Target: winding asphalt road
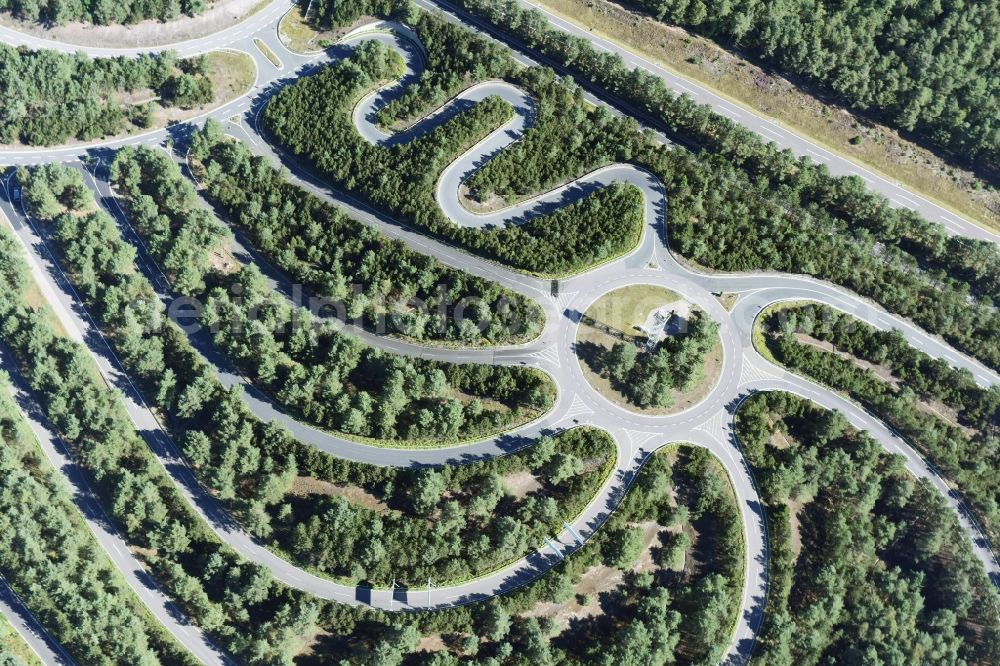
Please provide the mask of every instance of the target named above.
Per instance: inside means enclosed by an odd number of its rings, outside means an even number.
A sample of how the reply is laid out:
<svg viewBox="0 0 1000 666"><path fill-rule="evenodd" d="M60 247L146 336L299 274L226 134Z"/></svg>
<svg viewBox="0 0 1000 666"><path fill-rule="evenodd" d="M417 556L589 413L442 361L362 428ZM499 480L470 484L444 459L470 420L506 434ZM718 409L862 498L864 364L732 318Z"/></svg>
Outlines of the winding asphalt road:
<svg viewBox="0 0 1000 666"><path fill-rule="evenodd" d="M568 20L529 0L513 0L520 8L535 10L552 26L563 32L585 39L598 50L619 56L627 67L639 70L662 80L667 88L679 95L684 95L758 134L766 142L770 142L800 157L807 157L814 163L826 165L831 174L838 176L854 176L863 180L868 188L885 196L894 207L916 210L927 219L941 224L951 233L996 243L1000 241L1000 234L982 227L953 211L908 189L896 180L871 170L849 158L816 143L807 137L747 107L725 98L696 81L679 75L613 41L597 35L575 22ZM477 28L493 32L484 22L447 0L415 0L416 4L426 9L441 8L458 15Z"/></svg>
<svg viewBox="0 0 1000 666"><path fill-rule="evenodd" d="M752 474L741 453L731 425L739 400L756 390L789 390L844 413L851 423L872 433L889 451L902 453L912 474L930 479L947 497L973 539L976 554L995 581L1000 574L996 560L957 497L905 441L853 403L765 361L753 350L750 335L756 313L766 303L803 298L829 303L881 328L898 327L917 348L971 370L981 385L997 382L996 374L913 325L840 288L809 278L773 274L707 275L691 272L673 258L664 240L667 208L661 184L651 174L629 165L613 165L557 190L488 216L474 214L462 207L457 187L485 157L501 151L531 126L533 102L520 91L504 83L488 83L472 88L439 112L400 135L387 135L373 124L373 112L400 90L398 85L374 93L359 106L354 118L363 137L377 143L405 142L490 94L498 94L515 106L515 116L443 172L436 195L443 209L456 223L474 227L520 221L557 208L596 188L622 180L639 188L645 196L647 230L639 246L625 258L562 282L558 299L549 295L549 282L523 276L430 239L340 193L330 191L305 167L275 152L255 127L260 110L273 91L325 60L343 56L357 40L376 39L390 42L404 54L410 67L404 82L420 74L419 49L402 29L394 34L360 31L326 54L303 56L289 53L278 40L272 23L261 20L259 31L241 36L234 32L185 45L185 56L224 43L253 54L259 70L254 94L206 114L221 119L244 118L229 129L257 151L289 166L299 184L363 220L452 266L486 277L540 301L548 317L546 329L535 342L512 348L455 352L370 336L368 341L394 351L450 360L530 364L548 371L559 387L559 399L550 415L514 434L461 447L432 450L372 449L293 420L247 385L247 402L261 418L281 421L301 440L341 457L382 465L431 465L501 454L529 443L535 435L587 422L610 431L619 447L616 470L580 518L539 551L501 571L461 585L423 590L362 589L315 577L282 560L246 535L200 485L178 450L165 434L53 262L45 258L45 239L26 220L11 196L0 205L42 269L34 271L59 319L75 339L86 342L108 382L122 389L130 417L186 497L217 534L245 557L271 568L278 580L321 597L393 610L431 608L471 602L513 588L539 575L589 537L612 512L650 453L668 442L687 441L710 449L726 467L740 501L747 551L746 583L730 660L746 662L762 618L766 589L767 549L764 519ZM725 355L721 378L704 401L678 415L652 418L611 404L599 396L584 379L574 349L581 313L603 293L628 284L659 284L679 292L718 320ZM76 147L0 154L0 162L20 164L61 160L75 162L83 149ZM88 182L118 220L127 239L142 247L99 170ZM192 339L229 385L245 382L207 340ZM104 156L109 148L136 143L161 144L169 133L162 130L89 148L89 155ZM197 631L177 638L207 663L222 660ZM140 251L140 267L167 299L170 288L154 264ZM252 46L253 36L263 40L282 60L277 69ZM722 307L712 292L734 292L742 296L731 314ZM267 266L263 267L277 290L287 292L287 278ZM165 611L156 615L177 635L177 615ZM251 247L237 245L238 257L259 262ZM187 126L169 130L172 136L183 136Z"/></svg>

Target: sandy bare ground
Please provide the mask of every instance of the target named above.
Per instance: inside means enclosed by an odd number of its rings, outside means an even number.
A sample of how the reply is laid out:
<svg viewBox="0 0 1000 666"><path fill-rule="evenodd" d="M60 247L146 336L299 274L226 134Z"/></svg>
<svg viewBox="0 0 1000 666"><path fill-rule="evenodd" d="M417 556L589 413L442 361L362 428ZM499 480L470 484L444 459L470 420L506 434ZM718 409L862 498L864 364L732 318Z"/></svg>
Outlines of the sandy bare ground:
<svg viewBox="0 0 1000 666"><path fill-rule="evenodd" d="M353 504L360 505L379 513L386 513L389 507L373 495L362 488L352 485L340 485L316 478L298 476L294 480L290 494L301 496L322 495L343 497Z"/></svg>
<svg viewBox="0 0 1000 666"><path fill-rule="evenodd" d="M502 478L503 485L510 494L519 499L522 499L531 493L541 489L542 485L536 476L530 470L522 470L522 471L511 473Z"/></svg>
<svg viewBox="0 0 1000 666"><path fill-rule="evenodd" d="M116 48L128 48L140 46L156 46L175 43L210 35L246 18L267 6L273 0L216 0L209 9L194 17L185 16L166 22L150 20L130 25L118 25L98 26L81 23L73 23L49 28L36 23L17 20L7 13L0 13L0 24L37 37L84 46Z"/></svg>

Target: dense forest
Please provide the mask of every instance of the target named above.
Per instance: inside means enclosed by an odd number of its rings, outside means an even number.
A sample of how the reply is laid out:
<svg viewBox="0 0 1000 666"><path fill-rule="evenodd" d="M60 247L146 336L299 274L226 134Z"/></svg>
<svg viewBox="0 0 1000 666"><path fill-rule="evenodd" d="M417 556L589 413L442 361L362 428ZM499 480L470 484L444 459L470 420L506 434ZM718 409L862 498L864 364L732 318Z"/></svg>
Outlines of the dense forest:
<svg viewBox="0 0 1000 666"><path fill-rule="evenodd" d="M204 56L180 61L170 52L142 56L92 59L84 54L69 54L51 50L31 50L0 45L0 143L20 142L29 145L49 145L63 143L70 139L91 140L121 133L129 128L145 128L151 125L154 111L161 106L193 107L211 102L214 94L207 72L208 62ZM126 96L149 100L133 103L126 101Z"/></svg>
<svg viewBox="0 0 1000 666"><path fill-rule="evenodd" d="M704 379L704 357L717 341L719 325L701 310L691 312L685 330L675 335L668 335L654 345L639 344L630 340L616 342L609 350L593 343L577 345L579 355L598 373L610 379L612 388L625 396L629 402L643 409L671 407L675 390L686 391Z"/></svg>
<svg viewBox="0 0 1000 666"><path fill-rule="evenodd" d="M193 515L133 429L117 395L100 383L84 349L55 334L44 316L22 304L28 273L13 239L0 233L6 239L0 270L9 289L0 296L0 323L4 341L13 348L46 412L86 468L100 481L101 498L132 542L149 553L150 564L171 595L224 647L249 663L285 663L302 648L304 636L321 627L332 636L352 636L350 641L325 647L326 654L373 666L413 650L422 629L461 631L473 624L473 612L466 608L390 622L385 613L361 610L304 597L272 581L268 570L245 562L217 541ZM75 216L59 214L65 225L72 219L85 226L103 217L102 226L92 230L102 242L85 251L85 235L56 234L59 245L71 240L81 252L71 254L79 262L86 254L93 263L87 272L65 266L91 312L101 322L127 369L170 420L171 434L179 439L203 482L234 510L251 533L264 540L276 533L268 506L277 508L278 530L291 530L292 511L306 511L308 504L284 498L300 473L330 484L361 483L389 498L396 471L347 463L297 443L279 426L261 423L248 413L238 394L225 392L174 324L155 325L160 306L150 286L134 269L135 249L124 244L110 217L79 213ZM89 196L75 171L51 166L22 174L29 202L33 177L64 206L79 207ZM398 478L399 505L412 513L428 499L410 492L423 487L416 475L426 475L432 491L441 480L415 469ZM462 468L442 473L448 485L474 483L474 473L501 473L513 458L497 467ZM550 459L544 468L562 484L572 480L582 459L569 458L564 465ZM547 578L521 591L520 602L551 599L559 592ZM383 534L380 541L369 540L373 553L406 553L407 559L419 555ZM325 538L327 526L320 522L323 531L297 530L297 538ZM601 439L582 434L581 444L600 445ZM361 507L350 507L355 516L367 515ZM315 502L329 516L330 504ZM348 575L362 575L355 566ZM379 558L379 567L391 561Z"/></svg>
<svg viewBox="0 0 1000 666"><path fill-rule="evenodd" d="M621 505L591 540L533 583L482 603L418 615L418 627L388 634L395 648L390 655L416 665L523 666L651 664L717 664L728 648L740 601L744 552L738 506L725 472L707 451L683 446L670 448L650 457ZM351 640L359 647L386 649L385 625L361 622L354 625ZM328 649L336 654L344 641L334 636L320 638L312 656L302 656L300 663L310 666L326 663ZM441 646L418 649L420 636L439 636ZM365 660L355 652L353 663L379 664L400 662ZM570 620L559 609L568 609Z"/></svg>
<svg viewBox="0 0 1000 666"><path fill-rule="evenodd" d="M441 171L468 148L509 119L513 111L508 104L492 96L407 144L383 147L365 143L353 126L350 110L359 97L383 80L397 77L401 64L398 54L378 42L365 42L348 58L277 92L264 113L268 128L293 154L306 156L339 187L360 196L397 217L483 255L523 270L550 276L580 271L625 253L639 242L643 220L642 195L635 187L619 184L590 194L554 214L536 217L504 227L485 230L459 227L445 217L434 198L434 188ZM434 33L436 53L446 54L474 50L479 44L465 31L426 14L419 14L423 32ZM454 87L473 81L470 75L441 77ZM439 56L429 62L468 64L468 59ZM456 92L453 87L433 94L433 99ZM495 75L494 70L476 70L478 76ZM425 109L426 100L406 110ZM552 81L539 79L539 89Z"/></svg>
<svg viewBox="0 0 1000 666"><path fill-rule="evenodd" d="M284 662L300 649L303 635L317 625L324 630L313 652L359 664L398 663L406 653L417 664L448 663L491 664L495 658L512 664L621 663L620 647L654 660L678 651L682 661L710 660L726 648L739 597L743 555L738 509L727 480L705 451L691 451L684 464L671 467L658 455L645 467L622 507L586 546L537 581L488 602L427 614L393 616L307 599L270 581L266 571L242 561L215 541L191 515L129 425L116 396L96 382L83 349L54 335L43 317L25 308L14 288L0 296L4 336L26 368L38 368L28 376L45 409L90 471L101 480L101 500L111 507L133 542L146 548L154 570L195 619L232 652L252 663ZM312 466L331 482L348 478L413 511L438 491L442 481L424 470L395 470L349 464L311 450L303 452L279 429L258 424L256 428L270 436L268 454L260 457L246 448L225 457L239 461L248 478L276 488L267 470L281 454L301 460L303 473ZM599 603L604 613L552 636L557 627L548 620L522 615L540 604L562 604L574 598L573 587L585 572L602 563L629 572L614 592L575 597L587 605ZM550 483L578 466L557 440L537 442L540 453L528 448L521 457L489 461L485 467L464 466L442 470L443 486L474 492L481 476L505 473L555 451L542 468ZM221 398L217 413L227 421L213 442L241 440L248 421L239 422L239 400ZM652 551L657 568L637 571L634 563L644 549L639 537L650 519L667 528ZM27 271L11 238L10 253L2 252L5 284L25 285ZM416 650L420 636L443 634L462 641L446 655ZM176 341L161 348L167 358L185 353ZM263 496L243 483L240 502ZM591 431L575 430L567 434L585 444ZM594 640L621 631L621 641ZM195 358L186 358L190 372L200 372ZM121 300L133 309L141 299ZM450 512L446 499L435 511ZM261 536L267 534L265 522L257 522ZM395 481L390 499L387 481ZM672 534L683 527L687 537Z"/></svg>
<svg viewBox="0 0 1000 666"><path fill-rule="evenodd" d="M544 538L565 532L564 524L574 519L594 497L615 467L615 446L606 432L582 427L541 439L518 453L485 461L418 470L336 462L338 491L320 488L312 492L293 492L270 509L275 543L301 564L340 579L388 584L393 578L403 586L422 586L430 578L439 586L492 571L545 546ZM368 502L349 499L351 488L367 493ZM333 476L329 472L323 476L328 483Z"/></svg>
<svg viewBox="0 0 1000 666"><path fill-rule="evenodd" d="M656 17L742 48L783 69L802 76L835 95L849 106L869 112L963 159L972 158L993 169L1000 167L1000 117L994 112L1000 105L1000 77L995 66L1000 55L1000 7L996 3L959 0L945 3L866 0L851 2L804 0L776 3L757 0L736 0L718 6L698 0L629 0L629 4L637 6Z"/></svg>
<svg viewBox="0 0 1000 666"><path fill-rule="evenodd" d="M451 444L460 441L499 434L540 416L551 408L556 391L549 377L537 369L512 366L446 363L401 356L372 347L338 331L336 323L314 321L305 313L298 312L283 297L275 296L252 264L207 293L201 323L212 331L215 342L246 375L275 396L278 402L308 421L338 432L411 446Z"/></svg>
<svg viewBox="0 0 1000 666"><path fill-rule="evenodd" d="M1000 368L1000 314L993 303L1000 291L1000 250L990 243L947 234L942 225L929 222L907 208L893 209L884 197L869 192L860 178L832 177L827 170L764 141L744 127L666 89L662 80L640 69L629 69L618 56L597 50L586 41L549 27L541 13L479 0L459 0L464 7L546 55L561 68L610 94L701 153L660 146L642 133L622 134L621 157L655 172L663 179L669 204L667 231L672 247L691 260L720 271L765 269L808 274L841 284L914 321L995 368ZM560 131L565 140L522 142L494 157L488 168L517 194L540 180L536 170L520 171L526 149L545 150L547 183L576 175L571 169L599 166L581 164L578 137L587 136L586 115L579 114L575 124ZM475 183L481 191L490 186L481 179Z"/></svg>
<svg viewBox="0 0 1000 666"><path fill-rule="evenodd" d="M20 414L12 395L8 376L0 370L0 531L9 536L0 543L0 572L57 641L80 663L113 664L191 663L182 650L152 618L105 555L83 521L62 480L55 474ZM0 257L11 250L9 235L0 236Z"/></svg>
<svg viewBox="0 0 1000 666"><path fill-rule="evenodd" d="M134 268L135 249L125 243L110 217L101 212L85 212L94 206L77 173L62 166L46 166L25 174L25 198L31 205L44 189L75 209L56 215L54 238L70 278L115 345L124 363L170 418L173 433L208 487L229 503L256 537L267 539L305 565L350 581L373 580L386 585L390 570L401 582L466 577L524 555L583 509L610 473L615 461L613 444L601 431L575 430L539 441L527 453L443 470L401 470L344 462L298 443L276 425L262 423L246 410L238 392L225 392L174 326L166 324L134 332L133 325L156 320L158 308L146 301L153 288ZM507 369L489 366L450 367L447 377L439 368L418 362L416 369L394 364L402 383L374 396L381 404L376 414L380 424L400 400L418 401L427 384L439 391L451 379L463 387L472 382L493 401L503 401L511 389ZM529 473L538 489L516 499L503 489L503 475ZM343 364L356 357L345 342L330 352L330 359ZM209 294L205 318L212 319L227 296ZM244 283L243 296L249 307L267 308L254 301L260 287ZM364 367L370 383L383 370L373 359ZM373 505L352 498L352 488L375 500ZM264 344L255 345L256 355L266 357ZM334 485L348 490L330 491ZM415 542L427 547L414 550Z"/></svg>
<svg viewBox="0 0 1000 666"><path fill-rule="evenodd" d="M549 377L532 368L445 363L406 357L381 351L339 331L339 323L318 319L272 292L255 267L249 265L236 272L215 270L183 289L176 281L173 287L185 296L198 296L205 308L202 324L210 330L216 342L244 373L296 414L313 423L351 435L434 446L497 433L532 419L550 408L555 390ZM197 207L195 189L169 157L153 149L121 149L112 166L112 178L125 196L126 207L139 232L147 238L153 258L160 258L186 239L200 239L184 245L194 254L189 264L208 267L211 253L221 240L220 224L208 211ZM82 232L78 229L66 232L66 240L79 246L71 254L84 260L77 272L83 275L94 274L92 244L107 241L107 231Z"/></svg>
<svg viewBox="0 0 1000 666"><path fill-rule="evenodd" d="M325 632L316 650L360 664L393 663L415 650L421 634L465 637L448 659L471 663L493 663L490 656L518 664L576 663L581 657L600 663L618 663L622 644L658 660L674 644L693 660L725 650L739 595L743 556L738 510L725 477L705 452L693 451L688 462L670 474L654 456L627 497L626 506L581 550L535 582L483 604L403 617L308 600L270 581L264 570L246 564L221 547L193 518L135 436L115 395L96 382L83 349L54 336L45 319L24 308L13 288L0 305L4 335L26 367L38 369L29 377L47 412L94 475L103 480L102 497L135 542L148 549L155 570L194 617L229 649L253 662L288 659L302 644L300 636L319 625ZM417 517L419 509L450 517L454 507L440 495L442 487L471 495L470 505L488 506L494 477L532 466L545 476L541 485L570 492L566 511L586 500L576 484L594 484L586 469L594 464L593 453L605 446L592 430L574 430L507 458L439 470L395 470L349 463L298 445L280 428L256 422L242 409L238 394L197 395L212 381L179 331L167 324L162 335L135 344L113 330L112 341L130 369L160 353L171 365L133 376L155 392L158 406L169 414L174 434L184 436L187 453L209 450L214 462L200 471L211 486L227 465L231 486L220 495L239 508L249 529L262 538L287 528L282 522L313 505L331 508L327 503L292 499L275 513L273 527L264 506L280 497L300 473L333 484L355 483L394 509ZM549 621L520 615L539 604L563 603L573 597L572 585L588 570L601 563L631 571L643 548L638 537L649 519L666 526L694 525L687 537L660 534L663 552L653 548L654 560L666 568L627 574L617 593L596 597L604 614L562 632L560 642L547 640L555 628ZM114 286L85 281L69 271L93 311L104 321L143 321L153 295L134 272L116 276ZM95 249L110 266L98 272L107 281L117 268L132 265L116 242L114 226L100 229L106 242ZM49 169L47 181L64 175L67 187L47 183L63 204L79 205L88 195L65 169ZM27 272L11 239L11 252L0 266L7 284L24 286ZM546 515L544 497L528 495L520 515ZM435 663L445 655L422 652L410 656L417 663ZM622 630L623 641L609 642L585 638ZM391 553L398 550L383 532L381 546ZM299 530L298 539L326 534ZM577 600L592 605L595 597L584 595ZM356 508L340 517L365 515Z"/></svg>
<svg viewBox="0 0 1000 666"><path fill-rule="evenodd" d="M24 291L29 283L29 272L16 241L0 231L4 251L0 253L0 277L7 288L0 293L0 328L2 339L14 355L45 414L80 465L93 477L96 495L130 543L141 551L152 573L185 612L229 652L253 663L273 661L281 664L315 626L322 606L273 582L269 570L247 563L215 538L191 511L130 421L118 393L102 382L86 349L55 332L49 322L51 316L27 306ZM144 303L127 301L130 314L141 310ZM154 354L159 350L150 348L134 352Z"/></svg>
<svg viewBox="0 0 1000 666"><path fill-rule="evenodd" d="M163 21L178 18L181 14L194 15L203 11L211 4L212 0L140 0L113 1L107 0L0 0L0 11L10 12L16 18L27 21L43 23L47 25L60 25L77 21L101 25L116 24L131 24L147 19L157 19Z"/></svg>
<svg viewBox="0 0 1000 666"><path fill-rule="evenodd" d="M924 481L917 482L904 468L902 458L888 455L873 438L852 429L840 413L823 411L802 399L785 393L762 393L748 399L738 413L738 432L755 473L767 508L771 548L767 619L756 652L763 664L787 665L847 660L862 663L997 663L1000 658L1000 634L996 591L972 553L968 538L940 493Z"/></svg>
<svg viewBox="0 0 1000 666"><path fill-rule="evenodd" d="M911 347L899 331L882 331L828 306L806 305L775 310L763 322L768 348L780 362L824 384L848 394L904 435L949 479L969 498L987 533L994 542L1000 541L1000 482L992 471L1000 467L1000 384L986 389L979 387L968 370L958 370ZM817 348L817 342L831 343L833 350Z"/></svg>
<svg viewBox="0 0 1000 666"><path fill-rule="evenodd" d="M544 314L535 302L486 280L447 267L431 257L417 253L398 240L390 240L374 228L350 218L345 212L289 182L264 156L254 156L245 144L224 138L220 124L210 120L192 139L191 157L197 163L199 179L211 201L222 208L264 254L296 280L322 297L329 307L340 309L346 319L361 311L360 322L364 327L421 341L457 342L464 345L519 344L536 337L544 326Z"/></svg>

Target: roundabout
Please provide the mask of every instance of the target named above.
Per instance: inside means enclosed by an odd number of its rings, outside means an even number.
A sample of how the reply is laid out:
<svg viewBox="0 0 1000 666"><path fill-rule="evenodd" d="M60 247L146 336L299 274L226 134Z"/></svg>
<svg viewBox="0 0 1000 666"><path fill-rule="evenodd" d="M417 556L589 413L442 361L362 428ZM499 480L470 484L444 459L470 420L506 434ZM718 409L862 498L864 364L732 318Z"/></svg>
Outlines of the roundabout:
<svg viewBox="0 0 1000 666"><path fill-rule="evenodd" d="M649 172L628 164L611 164L555 190L488 214L471 213L460 201L461 185L485 162L520 139L532 127L534 104L527 94L507 82L477 83L402 133L388 134L375 123L375 113L421 75L421 59L411 31L383 22L355 31L327 52L316 56L295 55L280 45L272 20L251 35L282 55L283 74L253 49L261 74L254 99L238 100L209 115L226 123L226 131L275 164L289 167L293 182L393 238L398 238L448 265L491 280L535 300L545 311L546 325L538 339L519 346L464 350L442 349L350 330L368 343L394 353L444 361L533 366L550 375L559 392L552 409L536 421L500 436L447 448L411 449L377 448L298 422L221 359L213 358L213 371L226 388L242 387L244 402L260 421L281 423L299 441L339 458L385 466L431 466L497 456L531 445L536 437L586 424L612 434L618 451L615 469L581 515L551 540L555 553L541 550L500 570L451 587L404 591L391 586L365 590L312 575L267 548L241 528L201 482L116 359L111 347L69 292L59 287L60 269L50 255L35 257L33 249L47 245L10 194L1 206L32 259L35 276L72 337L86 343L109 384L128 387L125 404L137 427L154 434L156 454L194 509L220 538L244 557L271 570L276 580L318 597L390 611L438 609L480 601L536 579L578 549L610 518L651 453L671 443L687 442L710 450L724 467L739 501L746 555L743 594L730 659L747 662L763 618L769 556L764 515L750 465L744 459L734 431L735 412L748 395L758 391L790 391L842 412L852 424L871 433L888 451L901 453L914 476L928 479L943 492L973 541L975 553L990 575L1000 574L994 555L961 502L927 462L884 424L842 397L769 363L752 348L753 325L759 311L769 303L808 297L838 307L881 328L899 327L912 345L973 371L981 385L996 381L996 374L899 318L838 287L808 278L768 273L721 275L696 273L678 263L667 244L668 205L662 184ZM408 68L401 81L366 95L352 113L360 137L379 145L405 144L492 94L512 104L515 116L466 151L440 174L434 193L441 210L457 225L479 229L520 223L574 202L591 189L624 182L643 192L645 222L640 240L627 255L560 281L556 296L549 281L520 273L438 241L345 193L331 189L304 163L275 148L260 127L261 112L276 90L313 71L317 64L348 57L356 45L373 39L402 54ZM652 337L666 346L683 339L683 328L699 312L719 327L704 351L705 370L688 384L679 379L663 403L643 410L620 389L629 382L625 373L613 384L600 360L617 343L634 345ZM88 172L88 183L103 202L116 201L104 167ZM52 150L0 154L0 161L16 165L52 161ZM186 629L174 633L206 662L224 661L206 653L204 636ZM156 266L138 242L140 262L162 298L171 298L170 289L148 266ZM161 143L169 134L165 130L113 143ZM270 270L269 287L285 294L287 277ZM731 313L714 294L723 292L741 295ZM112 211L123 229L132 229L123 209ZM54 151L75 162L82 149ZM256 256L236 240L236 248L248 257ZM118 566L128 567L128 557L119 553ZM177 127L168 136L185 137ZM165 609L160 621L171 624ZM111 535L105 543L119 547Z"/></svg>
<svg viewBox="0 0 1000 666"><path fill-rule="evenodd" d="M722 367L722 345L714 330L717 324L696 305L682 296L660 286L637 284L606 293L597 299L581 316L576 343L576 354L585 378L598 393L611 402L641 414L667 416L687 410L703 400L720 379ZM649 390L658 390L655 404L638 404L633 388L637 382L655 383L645 366L651 366L661 350L664 359L656 359L656 371L662 375L660 387L651 386ZM671 372L671 365L678 362L670 353L676 355L684 345L690 346L690 336L706 326L713 329L704 334L707 339L695 342L695 351L685 350L685 368Z"/></svg>

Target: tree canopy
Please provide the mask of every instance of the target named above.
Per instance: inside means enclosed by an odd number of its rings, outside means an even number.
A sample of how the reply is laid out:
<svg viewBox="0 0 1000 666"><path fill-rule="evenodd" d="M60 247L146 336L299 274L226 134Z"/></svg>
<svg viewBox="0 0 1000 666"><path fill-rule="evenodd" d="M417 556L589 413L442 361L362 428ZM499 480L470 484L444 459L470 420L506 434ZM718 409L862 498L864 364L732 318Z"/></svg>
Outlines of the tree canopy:
<svg viewBox="0 0 1000 666"><path fill-rule="evenodd" d="M62 25L70 22L79 21L101 25L114 24L131 24L147 19L156 19L165 21L177 18L183 14L194 15L204 11L213 0L126 0L0 0L0 10L9 12L18 19L52 25Z"/></svg>
<svg viewBox="0 0 1000 666"><path fill-rule="evenodd" d="M995 64L1000 53L1000 8L996 3L959 0L944 3L867 0L847 3L823 0L784 0L777 2L754 0L735 0L717 6L700 0L633 0L629 2L662 20L681 25L749 51L832 92L850 106L866 111L960 158L978 160L993 170L1000 166L1000 119L994 110L1000 107L1000 78Z"/></svg>
<svg viewBox="0 0 1000 666"><path fill-rule="evenodd" d="M759 659L768 664L820 663L844 658L885 663L994 663L1000 653L1000 621L997 617L998 594L972 553L969 539L943 498L930 483L917 481L906 471L901 457L888 455L874 439L851 428L840 414L823 411L805 400L786 393L760 393L744 402L738 414L738 432L756 476L767 508L772 553L767 623L759 641ZM792 529L800 544L797 551Z"/></svg>
<svg viewBox="0 0 1000 666"><path fill-rule="evenodd" d="M29 50L0 44L0 143L20 142L29 145L49 145L63 143L70 139L91 140L118 134L130 128L144 128L152 124L152 113L161 106L193 107L212 101L214 95L210 79L206 76L207 60L202 57L180 61L170 52L142 56L91 59L83 53L69 54L53 50ZM126 94L140 95L149 92L149 103L127 104L121 98Z"/></svg>

